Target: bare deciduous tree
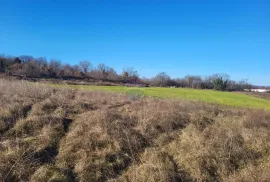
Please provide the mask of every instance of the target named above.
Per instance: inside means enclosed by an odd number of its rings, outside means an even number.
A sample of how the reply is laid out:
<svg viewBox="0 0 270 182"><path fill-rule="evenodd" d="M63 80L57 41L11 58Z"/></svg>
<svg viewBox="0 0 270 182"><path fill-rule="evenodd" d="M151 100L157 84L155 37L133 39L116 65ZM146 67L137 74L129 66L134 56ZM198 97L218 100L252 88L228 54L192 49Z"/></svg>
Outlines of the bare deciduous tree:
<svg viewBox="0 0 270 182"><path fill-rule="evenodd" d="M122 76L125 81L129 81L132 82L137 83L139 77L138 73L134 68L131 67L123 69Z"/></svg>
<svg viewBox="0 0 270 182"><path fill-rule="evenodd" d="M97 66L97 70L101 73L102 77L102 79L106 80L108 76L108 73L110 68L104 64L102 63Z"/></svg>
<svg viewBox="0 0 270 182"><path fill-rule="evenodd" d="M74 77L81 77L81 73L80 68L78 65L74 65L72 68L72 73Z"/></svg>
<svg viewBox="0 0 270 182"><path fill-rule="evenodd" d="M160 87L167 86L171 86L171 81L172 81L170 77L171 76L169 76L164 72L162 72L158 74L151 80L150 84L153 86L162 86Z"/></svg>
<svg viewBox="0 0 270 182"><path fill-rule="evenodd" d="M92 66L90 62L86 60L83 60L82 62L81 60L79 64L82 71L86 76Z"/></svg>

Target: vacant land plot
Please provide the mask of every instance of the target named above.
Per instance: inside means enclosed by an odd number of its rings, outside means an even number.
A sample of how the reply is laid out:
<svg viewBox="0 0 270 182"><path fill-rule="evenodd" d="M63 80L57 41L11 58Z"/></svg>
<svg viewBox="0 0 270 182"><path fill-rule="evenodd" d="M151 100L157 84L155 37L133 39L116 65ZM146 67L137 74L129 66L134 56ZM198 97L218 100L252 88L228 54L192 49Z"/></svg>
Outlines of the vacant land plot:
<svg viewBox="0 0 270 182"><path fill-rule="evenodd" d="M146 87L147 88L139 87L135 87L113 86L98 86L76 85L55 85L51 84L52 87L63 88L72 88L84 90L98 90L114 92L125 93L132 93L136 94L137 93L141 95L156 97L163 98L170 98L190 100L207 102L225 105L229 106L246 107L264 109L270 109L270 101L265 99L237 93L229 92L224 92L209 90L202 90L182 88L174 88Z"/></svg>
<svg viewBox="0 0 270 182"><path fill-rule="evenodd" d="M27 84L23 82L0 80L0 181L11 182L31 181L36 182L61 182L72 181L93 182L108 181L112 182L179 181L229 181L234 182L243 181L270 181L270 111L266 110L232 108L215 105L209 103L177 99L164 99L149 97L130 97L126 94L95 91L83 91L71 89L54 89L37 84Z"/></svg>

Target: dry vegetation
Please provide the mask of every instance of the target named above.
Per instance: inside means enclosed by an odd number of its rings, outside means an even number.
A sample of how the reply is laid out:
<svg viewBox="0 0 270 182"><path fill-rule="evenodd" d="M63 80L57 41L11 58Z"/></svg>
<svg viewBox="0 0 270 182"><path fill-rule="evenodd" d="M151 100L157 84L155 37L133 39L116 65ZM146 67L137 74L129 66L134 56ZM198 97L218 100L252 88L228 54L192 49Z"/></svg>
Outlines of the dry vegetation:
<svg viewBox="0 0 270 182"><path fill-rule="evenodd" d="M239 93L248 95L256 97L265 99L270 100L270 93L266 93L254 92L239 92Z"/></svg>
<svg viewBox="0 0 270 182"><path fill-rule="evenodd" d="M270 181L270 111L243 109L231 109L199 102L179 101L149 98L132 98L125 95L90 91L86 92L68 89L52 89L36 84L30 85L20 81L9 81L1 79L0 85L0 181L35 181L39 182L54 181L121 181L125 182L150 181L258 181Z"/></svg>

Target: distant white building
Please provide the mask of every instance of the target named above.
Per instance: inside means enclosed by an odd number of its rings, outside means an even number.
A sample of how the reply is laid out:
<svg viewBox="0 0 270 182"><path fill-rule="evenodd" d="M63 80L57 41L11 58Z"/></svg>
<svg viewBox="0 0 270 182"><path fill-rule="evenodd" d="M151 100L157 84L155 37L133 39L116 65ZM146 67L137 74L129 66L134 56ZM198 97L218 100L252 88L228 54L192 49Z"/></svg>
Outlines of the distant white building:
<svg viewBox="0 0 270 182"><path fill-rule="evenodd" d="M266 92L270 92L270 89L250 89L250 91L255 92L265 93Z"/></svg>

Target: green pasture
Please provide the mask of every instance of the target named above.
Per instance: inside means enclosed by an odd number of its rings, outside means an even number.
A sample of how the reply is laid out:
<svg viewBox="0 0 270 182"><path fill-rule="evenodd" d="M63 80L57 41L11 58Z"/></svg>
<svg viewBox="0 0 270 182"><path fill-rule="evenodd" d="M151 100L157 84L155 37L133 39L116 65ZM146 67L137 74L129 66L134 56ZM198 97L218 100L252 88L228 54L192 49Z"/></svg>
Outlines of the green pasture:
<svg viewBox="0 0 270 182"><path fill-rule="evenodd" d="M139 95L166 98L183 99L188 100L201 101L219 104L230 106L243 107L255 108L264 109L270 109L270 101L263 99L243 94L231 92L224 92L209 90L204 90L184 88L171 88L149 87L136 87L114 86L103 86L81 85L64 85L50 84L50 86L60 88L58 87L65 88L71 88L85 90L100 90L104 91L117 92L131 94L135 94L139 93Z"/></svg>

